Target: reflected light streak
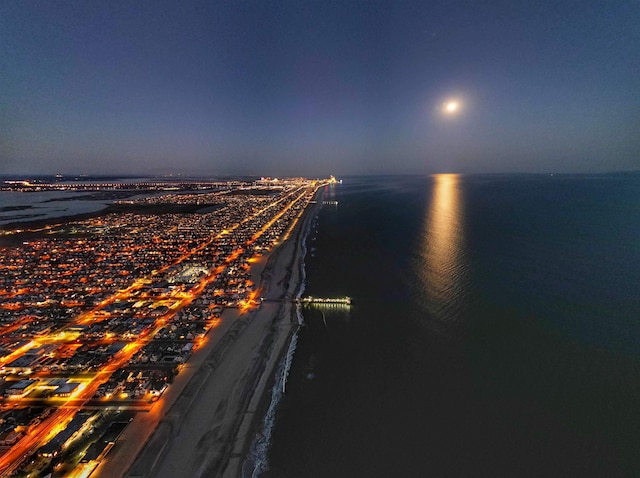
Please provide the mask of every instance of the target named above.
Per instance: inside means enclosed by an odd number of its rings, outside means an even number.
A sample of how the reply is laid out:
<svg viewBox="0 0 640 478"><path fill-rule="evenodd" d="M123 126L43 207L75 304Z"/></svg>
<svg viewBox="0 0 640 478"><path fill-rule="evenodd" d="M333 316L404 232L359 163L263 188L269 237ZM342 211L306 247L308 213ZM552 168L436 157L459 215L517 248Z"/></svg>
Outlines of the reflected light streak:
<svg viewBox="0 0 640 478"><path fill-rule="evenodd" d="M460 178L458 174L439 174L433 176L434 183L431 200L426 222L423 240L422 261L420 273L423 281L423 286L427 296L428 308L433 314L433 318L443 321L455 320L460 309L463 290L463 277L466 271L463 254L463 225L461 207L461 196L459 184Z"/></svg>

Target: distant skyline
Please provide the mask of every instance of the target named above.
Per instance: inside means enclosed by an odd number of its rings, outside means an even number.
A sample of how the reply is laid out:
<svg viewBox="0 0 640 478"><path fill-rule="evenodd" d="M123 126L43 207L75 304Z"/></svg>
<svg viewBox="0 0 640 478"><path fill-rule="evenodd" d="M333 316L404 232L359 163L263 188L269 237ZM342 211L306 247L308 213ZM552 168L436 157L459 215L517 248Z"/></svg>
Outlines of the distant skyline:
<svg viewBox="0 0 640 478"><path fill-rule="evenodd" d="M382 173L594 172L640 169L640 2L474 1L262 1L4 1L0 10L0 174L234 174L315 176Z"/></svg>

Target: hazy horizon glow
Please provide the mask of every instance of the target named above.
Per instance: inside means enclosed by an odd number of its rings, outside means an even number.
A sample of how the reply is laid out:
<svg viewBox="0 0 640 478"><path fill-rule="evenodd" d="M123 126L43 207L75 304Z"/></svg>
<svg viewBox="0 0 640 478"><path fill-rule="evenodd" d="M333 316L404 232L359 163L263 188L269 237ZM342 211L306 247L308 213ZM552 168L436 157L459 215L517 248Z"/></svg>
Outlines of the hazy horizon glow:
<svg viewBox="0 0 640 478"><path fill-rule="evenodd" d="M579 5L552 2L493 2L489 5L439 1L322 2L144 1L130 2L26 2L7 0L0 7L0 173L165 174L345 175L362 173L503 172L594 172L638 169L640 163L640 98L637 75L640 62L640 3L582 1Z"/></svg>

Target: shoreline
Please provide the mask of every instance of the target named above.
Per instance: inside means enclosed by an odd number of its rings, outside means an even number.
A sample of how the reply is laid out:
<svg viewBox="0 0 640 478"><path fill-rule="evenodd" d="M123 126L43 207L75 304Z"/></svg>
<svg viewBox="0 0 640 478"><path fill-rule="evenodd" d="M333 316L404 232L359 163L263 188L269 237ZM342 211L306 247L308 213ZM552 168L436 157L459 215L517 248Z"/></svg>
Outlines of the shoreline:
<svg viewBox="0 0 640 478"><path fill-rule="evenodd" d="M286 239L254 265L254 274L260 275L260 291L265 300L259 308L241 315L238 310L228 309L216 328L211 330L214 335L206 345L187 362L185 371L167 391L167 397L156 403L149 413L139 413L92 476L168 477L182 476L188 471L189 476L239 476L256 434L261 427L269 404L269 396L275 382L275 374L299 327L295 306L291 300L302 288L300 271L304 266L304 244L311 223L317 215L321 202L317 201L305 209L292 227L282 236ZM313 197L316 201L323 193L319 188Z"/></svg>
<svg viewBox="0 0 640 478"><path fill-rule="evenodd" d="M253 399L247 411L236 438L234 455L223 475L224 478L253 476L257 468L263 471L262 465L267 465L266 456L255 456L255 453L267 453L270 445L271 435L276 409L283 395L290 365L289 357L292 361L297 342L297 335L301 325L298 305L290 301L283 302L276 321L287 322L279 326L288 326L289 331L286 341L280 345L279 350L275 350L269 373L265 372L255 390ZM321 206L319 201L306 211L301 219L295 241L295 252L289 267L289 287L287 291L290 299L298 298L302 293L306 285L305 274L306 242L312 223L317 216ZM313 199L317 200L323 195L320 190ZM257 446L265 446L260 451L253 450ZM247 466L251 468L250 473L244 474ZM260 440L266 438L266 443ZM278 389L282 385L282 392ZM263 460L256 463L256 459Z"/></svg>

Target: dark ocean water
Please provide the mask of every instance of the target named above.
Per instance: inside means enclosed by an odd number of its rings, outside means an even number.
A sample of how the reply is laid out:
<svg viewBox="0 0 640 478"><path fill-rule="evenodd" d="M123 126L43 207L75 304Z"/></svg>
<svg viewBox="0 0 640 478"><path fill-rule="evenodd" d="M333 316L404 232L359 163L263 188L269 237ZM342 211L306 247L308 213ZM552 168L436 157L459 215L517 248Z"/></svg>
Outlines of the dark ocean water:
<svg viewBox="0 0 640 478"><path fill-rule="evenodd" d="M268 477L511 476L640 476L640 175L604 175L600 176L462 176L346 178L345 183L326 190L326 198L340 201L338 206L325 206L319 215L316 235L308 241L306 293L317 296L352 296L352 310L307 308L284 399L280 403L269 456Z"/></svg>

